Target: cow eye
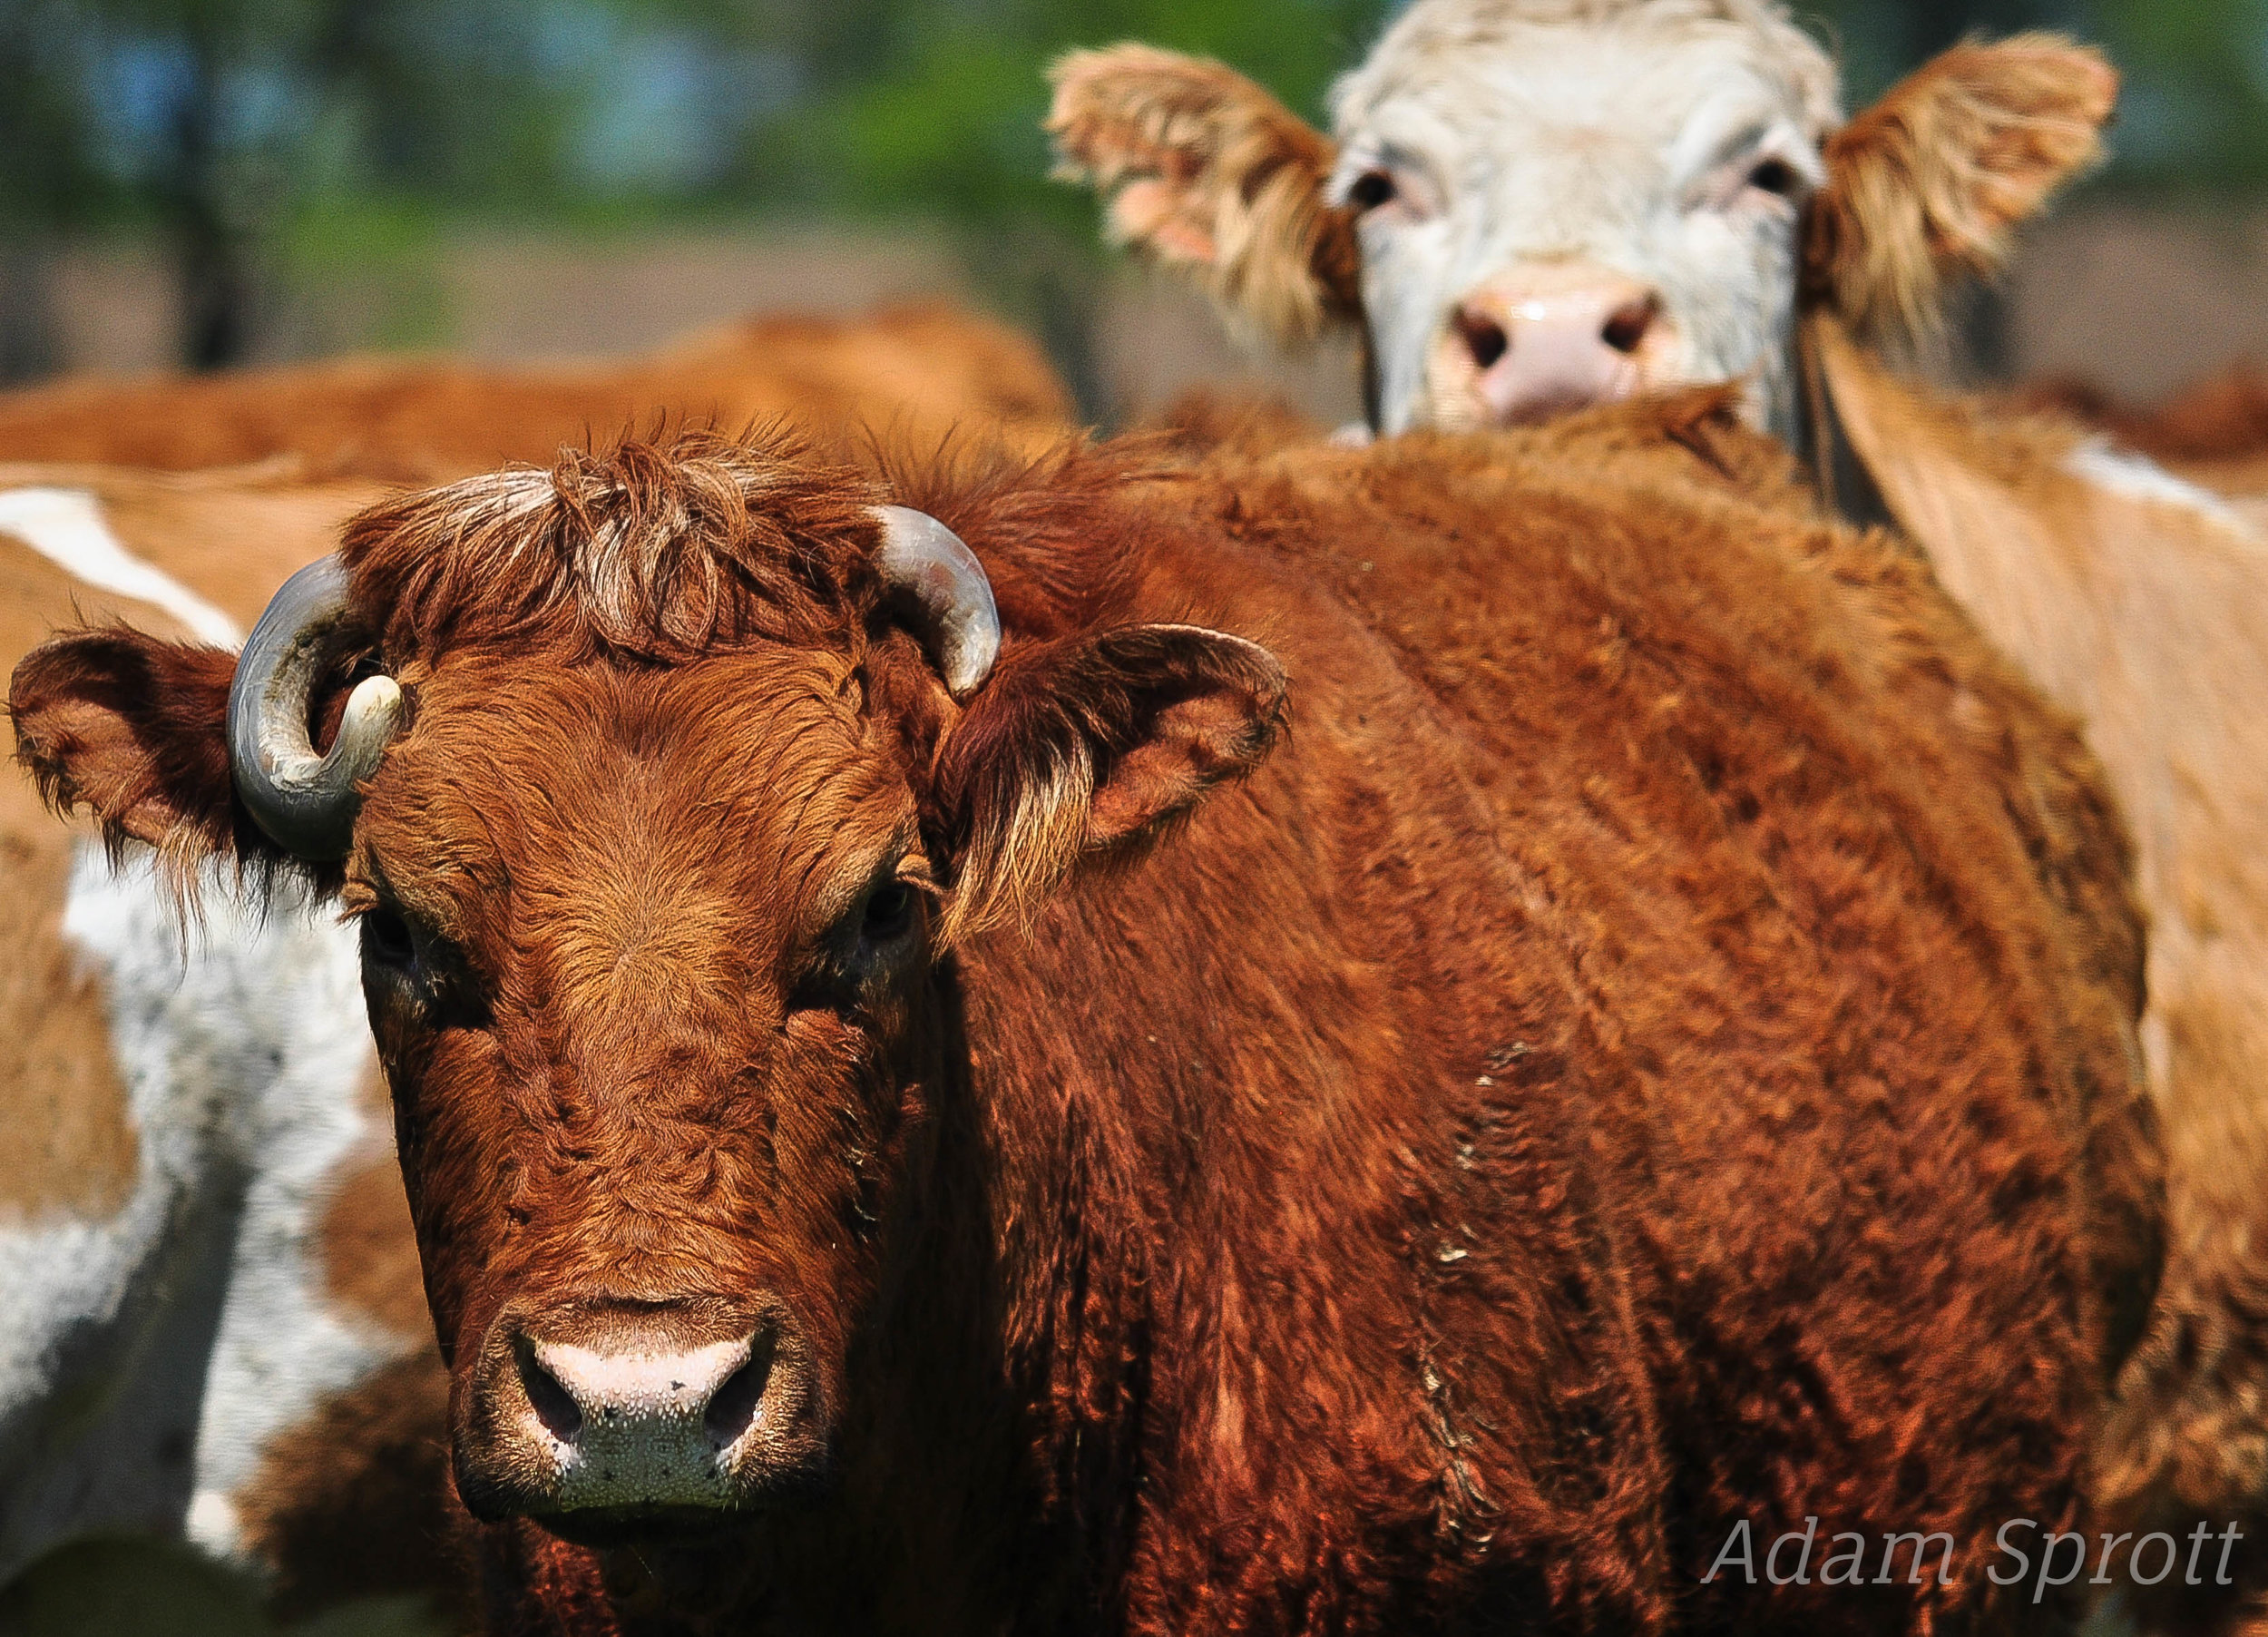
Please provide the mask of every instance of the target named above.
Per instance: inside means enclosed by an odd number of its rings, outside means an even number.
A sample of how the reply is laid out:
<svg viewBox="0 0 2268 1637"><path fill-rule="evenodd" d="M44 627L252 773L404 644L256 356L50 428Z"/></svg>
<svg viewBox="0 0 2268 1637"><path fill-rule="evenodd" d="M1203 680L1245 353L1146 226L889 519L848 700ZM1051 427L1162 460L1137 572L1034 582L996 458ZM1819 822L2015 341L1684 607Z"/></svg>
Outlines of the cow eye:
<svg viewBox="0 0 2268 1637"><path fill-rule="evenodd" d="M1361 173L1349 187L1347 198L1358 212L1368 211L1391 201L1397 196L1398 187L1392 174L1383 168L1374 167Z"/></svg>
<svg viewBox="0 0 2268 1637"><path fill-rule="evenodd" d="M1762 191L1784 198L1793 198L1801 191L1803 180L1794 168L1784 160L1774 157L1762 160L1751 171L1747 179L1748 185Z"/></svg>
<svg viewBox="0 0 2268 1637"><path fill-rule="evenodd" d="M417 955L415 939L406 919L396 911L380 905L364 913L360 918L364 951L367 957L380 964L406 969L414 965Z"/></svg>
<svg viewBox="0 0 2268 1637"><path fill-rule="evenodd" d="M914 890L903 881L892 880L880 885L868 896L862 917L861 938L869 945L887 944L903 936L910 928L914 920Z"/></svg>

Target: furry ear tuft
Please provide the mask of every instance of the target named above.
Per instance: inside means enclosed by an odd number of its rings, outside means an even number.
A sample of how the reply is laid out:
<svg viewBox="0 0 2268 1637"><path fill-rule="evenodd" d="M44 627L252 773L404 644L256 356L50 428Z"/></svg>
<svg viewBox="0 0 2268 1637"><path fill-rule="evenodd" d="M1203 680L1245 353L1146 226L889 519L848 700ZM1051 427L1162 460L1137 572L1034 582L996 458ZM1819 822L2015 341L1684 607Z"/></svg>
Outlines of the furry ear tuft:
<svg viewBox="0 0 2268 1637"><path fill-rule="evenodd" d="M235 804L225 732L226 701L237 659L220 649L168 642L121 626L66 633L31 652L15 670L8 703L20 761L31 773L47 803L60 814L87 807L112 848L134 839L156 848L177 870L210 856L245 857L252 832Z"/></svg>
<svg viewBox="0 0 2268 1637"><path fill-rule="evenodd" d="M1993 274L2008 259L2011 228L2040 211L2050 192L2101 159L2100 130L2116 106L2118 75L2099 52L2050 34L2027 34L1996 44L1965 43L1933 58L1825 142L1828 181L1811 204L1804 250L1804 298L1836 313L1869 342L1911 340L1928 335L1941 322L1943 287L1954 276Z"/></svg>
<svg viewBox="0 0 2268 1637"><path fill-rule="evenodd" d="M1002 921L1030 920L1053 891L1080 867L1136 857L1221 783L1241 779L1264 760L1283 730L1286 680L1272 654L1250 642L1194 626L1130 626L1041 645L1001 666L940 745L934 770L935 799L953 839L954 882L943 936L950 942Z"/></svg>
<svg viewBox="0 0 2268 1637"><path fill-rule="evenodd" d="M1065 55L1050 72L1055 93L1046 127L1058 142L1060 178L1090 183L1109 198L1109 236L1162 262L1191 268L1224 312L1288 345L1312 340L1330 323L1360 317L1359 252L1349 215L1325 202L1325 187L1335 159L1335 146L1255 83L1217 63L1129 44Z"/></svg>

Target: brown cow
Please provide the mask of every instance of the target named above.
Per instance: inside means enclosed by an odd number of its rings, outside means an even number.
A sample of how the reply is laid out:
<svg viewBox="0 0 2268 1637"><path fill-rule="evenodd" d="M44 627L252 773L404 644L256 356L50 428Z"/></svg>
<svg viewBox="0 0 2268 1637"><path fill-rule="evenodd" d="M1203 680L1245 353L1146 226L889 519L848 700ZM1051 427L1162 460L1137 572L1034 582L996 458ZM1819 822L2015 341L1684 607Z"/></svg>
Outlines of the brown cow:
<svg viewBox="0 0 2268 1637"><path fill-rule="evenodd" d="M1070 164L1111 194L1111 227L1132 244L1189 269L1254 322L1289 337L1331 322L1361 324L1373 350L1379 428L1483 425L1693 381L1739 380L1750 417L1813 452L1827 493L1853 511L1902 524L1983 626L2087 730L2138 835L2143 898L2151 919L2149 1070L2163 1107L2185 1127L2169 1140L2172 1257L2153 1344L2139 1354L2116 1437L2103 1452L2104 1493L2155 1507L2243 1516L2249 1535L2268 1534L2268 818L2260 786L2261 682L2268 660L2268 508L2185 484L2079 424L2051 425L1897 388L1870 356L1931 326L1949 279L2000 266L2016 226L2098 152L2117 77L2097 52L2041 34L1954 47L1845 122L1829 56L1772 0L1416 0L1334 93L1334 138L1312 131L1258 87L1222 66L1134 45L1072 55L1060 66L1053 125ZM2268 1633L2268 1556L2250 1629ZM2192 1637L2203 1617L2183 1611L2165 1629Z"/></svg>
<svg viewBox="0 0 2268 1637"><path fill-rule="evenodd" d="M18 667L12 699L23 753L56 798L166 853L296 863L360 918L366 982L453 1391L458 1486L491 1531L502 1631L1537 1632L2068 1630L2079 1589L2009 1579L1996 1530L2082 1525L2088 1427L2146 1306L2155 1262L2154 1148L2130 1047L2141 958L2116 822L2082 749L1898 547L1745 499L1795 477L1718 399L1542 433L1154 467L1112 449L877 481L772 448L693 438L486 476L376 507L350 526L341 558L279 594L242 660L111 631L63 637ZM1766 1541L1809 1518L1860 1544L1863 1588L1758 1574Z"/></svg>
<svg viewBox="0 0 2268 1637"><path fill-rule="evenodd" d="M231 466L292 453L313 473L427 482L487 469L509 459L550 461L562 445L584 443L663 411L737 426L783 418L816 432L865 424L884 434L933 444L966 422L1040 447L1061 436L1074 415L1068 395L1035 345L1002 324L933 302L888 309L859 320L782 317L728 326L636 360L507 368L432 359L363 358L202 377L125 381L75 379L0 394L0 460L87 462L169 470Z"/></svg>

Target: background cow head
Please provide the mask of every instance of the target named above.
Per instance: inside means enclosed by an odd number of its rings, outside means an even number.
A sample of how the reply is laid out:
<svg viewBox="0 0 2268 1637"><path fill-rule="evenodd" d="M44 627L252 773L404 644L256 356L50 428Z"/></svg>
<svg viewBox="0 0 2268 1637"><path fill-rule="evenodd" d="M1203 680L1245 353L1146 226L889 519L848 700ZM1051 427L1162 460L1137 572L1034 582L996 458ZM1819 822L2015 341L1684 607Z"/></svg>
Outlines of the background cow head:
<svg viewBox="0 0 2268 1637"><path fill-rule="evenodd" d="M826 1474L877 1286L935 1225L922 1179L943 1106L960 1094L948 951L983 926L1026 914L1072 872L1127 854L1217 782L1255 766L1275 737L1285 683L1273 660L1248 642L1191 627L1126 624L1002 639L987 573L953 532L852 475L698 436L670 451L640 444L387 502L349 524L345 550L280 593L241 659L111 629L54 641L19 668L11 699L22 754L60 803L89 805L114 838L310 872L359 921L366 998L396 1102L398 1141L452 1392L458 1486L476 1514L530 1514L585 1538L719 1516L801 1492Z"/></svg>
<svg viewBox="0 0 2268 1637"><path fill-rule="evenodd" d="M1070 173L1110 193L1112 233L1158 259L1199 270L1225 309L1282 340L1297 341L1338 320L1363 324L1372 353L1373 419L1381 430L1506 424L1674 385L1745 380L1754 419L1785 435L1794 428L1794 325L1803 305L1835 312L1877 338L1909 333L1934 322L1948 274L1998 267L2009 227L2097 153L2097 132L2116 99L2116 77L2097 54L2046 35L1953 49L1926 65L1852 123L1842 124L1833 64L1768 0L1419 0L1333 93L1335 143L1226 67L1134 45L1072 55L1059 65L1051 123Z"/></svg>

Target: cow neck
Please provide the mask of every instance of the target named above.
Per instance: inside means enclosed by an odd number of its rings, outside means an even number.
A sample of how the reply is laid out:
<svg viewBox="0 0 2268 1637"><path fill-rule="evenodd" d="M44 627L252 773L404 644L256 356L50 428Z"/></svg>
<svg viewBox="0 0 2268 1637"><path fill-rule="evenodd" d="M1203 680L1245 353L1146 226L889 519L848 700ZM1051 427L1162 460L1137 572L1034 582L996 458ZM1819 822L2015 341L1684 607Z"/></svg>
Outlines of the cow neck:
<svg viewBox="0 0 2268 1637"><path fill-rule="evenodd" d="M1801 389L1795 396L1793 447L1799 460L1811 471L1822 503L1830 513L1854 526L1897 529L1898 524L1874 478L1851 440L1835 404L1833 390L1823 358L1823 339L1818 328L1833 320L1815 313L1801 320L1796 339Z"/></svg>

